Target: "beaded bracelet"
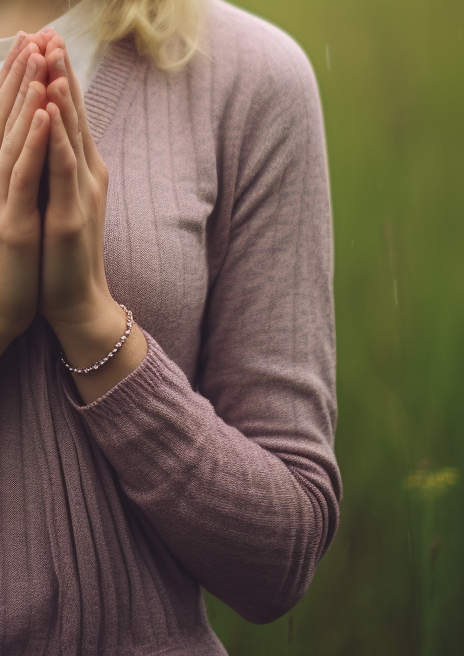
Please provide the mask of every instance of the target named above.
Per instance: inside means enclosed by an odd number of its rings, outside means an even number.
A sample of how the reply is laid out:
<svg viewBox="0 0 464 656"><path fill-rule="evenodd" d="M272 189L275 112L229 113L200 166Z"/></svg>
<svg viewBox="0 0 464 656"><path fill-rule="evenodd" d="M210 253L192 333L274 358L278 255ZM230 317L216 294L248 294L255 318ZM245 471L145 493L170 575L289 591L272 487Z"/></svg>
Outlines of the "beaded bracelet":
<svg viewBox="0 0 464 656"><path fill-rule="evenodd" d="M86 368L77 368L70 365L64 360L63 353L60 351L60 359L64 366L71 372L82 374L87 374L97 369L108 361L120 349L131 332L133 316L131 311L127 309L125 305L119 304L124 310L127 318L126 325L126 330L124 334L107 356L90 367Z"/></svg>

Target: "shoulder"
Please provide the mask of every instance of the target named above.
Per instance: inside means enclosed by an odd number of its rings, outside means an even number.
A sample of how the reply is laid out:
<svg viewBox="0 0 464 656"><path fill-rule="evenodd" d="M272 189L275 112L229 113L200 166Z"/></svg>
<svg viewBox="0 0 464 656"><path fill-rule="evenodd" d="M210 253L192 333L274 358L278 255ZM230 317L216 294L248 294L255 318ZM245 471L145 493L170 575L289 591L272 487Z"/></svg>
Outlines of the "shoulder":
<svg viewBox="0 0 464 656"><path fill-rule="evenodd" d="M306 104L318 103L318 90L313 68L306 53L296 41L282 29L262 18L222 0L209 0L208 37L210 58L216 85L226 93L231 91L235 94L241 94L244 102L249 95L253 95L253 102L261 101L264 105L268 102L277 101L289 105L298 100Z"/></svg>
<svg viewBox="0 0 464 656"><path fill-rule="evenodd" d="M281 61L283 65L291 63L293 66L307 68L309 62L306 54L297 42L281 28L263 18L222 0L209 0L209 23L211 35L211 39L214 49L213 55L218 56L223 53L230 55L230 61L240 58L242 62L250 65L262 63L268 58L277 63Z"/></svg>

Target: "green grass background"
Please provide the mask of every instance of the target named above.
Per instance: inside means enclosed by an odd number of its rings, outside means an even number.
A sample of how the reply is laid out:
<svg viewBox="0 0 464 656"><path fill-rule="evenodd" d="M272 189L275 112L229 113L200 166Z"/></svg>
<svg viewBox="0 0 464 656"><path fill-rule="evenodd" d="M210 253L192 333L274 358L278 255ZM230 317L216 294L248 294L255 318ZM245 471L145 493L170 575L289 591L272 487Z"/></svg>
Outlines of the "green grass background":
<svg viewBox="0 0 464 656"><path fill-rule="evenodd" d="M324 110L332 190L335 243L335 294L337 327L339 420L336 437L336 451L344 482L341 522L335 541L319 565L310 590L295 608L274 623L258 626L250 623L205 591L209 620L231 656L461 656L464 652L464 502L462 474L464 467L463 401L464 343L464 1L454 0L241 0L237 5L281 27L303 47L312 62L319 84Z"/></svg>

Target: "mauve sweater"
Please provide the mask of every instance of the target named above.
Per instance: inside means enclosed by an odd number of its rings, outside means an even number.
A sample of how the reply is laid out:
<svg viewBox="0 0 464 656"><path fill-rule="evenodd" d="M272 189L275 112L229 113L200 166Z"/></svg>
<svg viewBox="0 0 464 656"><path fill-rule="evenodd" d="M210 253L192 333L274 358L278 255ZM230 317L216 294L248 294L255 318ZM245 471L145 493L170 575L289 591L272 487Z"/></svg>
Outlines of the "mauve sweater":
<svg viewBox="0 0 464 656"><path fill-rule="evenodd" d="M331 542L337 529L341 482L333 448L336 415L332 229L323 123L316 82L308 58L294 40L274 25L220 0L211 0L207 28L210 56L197 55L178 76L161 72L148 58L138 56L131 37L118 42L108 49L85 96L91 132L110 173L104 247L105 270L113 298L131 309L148 342L148 355L134 371L95 402L85 406L69 373L59 361L59 343L49 324L38 314L29 329L11 343L0 359L0 655L5 656L219 656L227 653L208 623L201 585L251 623L273 622L294 607L308 589L317 564Z"/></svg>

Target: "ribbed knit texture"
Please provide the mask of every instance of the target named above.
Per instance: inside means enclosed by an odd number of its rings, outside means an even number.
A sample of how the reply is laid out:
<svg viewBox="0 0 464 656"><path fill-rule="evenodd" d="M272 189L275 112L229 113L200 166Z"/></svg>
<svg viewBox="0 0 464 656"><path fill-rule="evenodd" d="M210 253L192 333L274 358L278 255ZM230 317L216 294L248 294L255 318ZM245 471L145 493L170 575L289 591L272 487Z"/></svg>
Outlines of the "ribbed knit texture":
<svg viewBox="0 0 464 656"><path fill-rule="evenodd" d="M225 649L209 625L200 585L252 623L268 623L289 612L308 590L315 568L337 529L341 482L332 447L336 422L332 231L323 123L316 81L305 53L287 34L265 21L220 0L212 0L208 26L210 57L198 55L179 76L161 72L147 58L139 57L130 38L113 45L105 55L85 97L92 133L110 174L104 248L105 270L113 298L131 309L148 342L148 354L136 370L94 403L83 405L71 376L58 360L60 346L49 324L38 314L29 329L11 344L0 359L0 655L14 656L225 656Z"/></svg>

